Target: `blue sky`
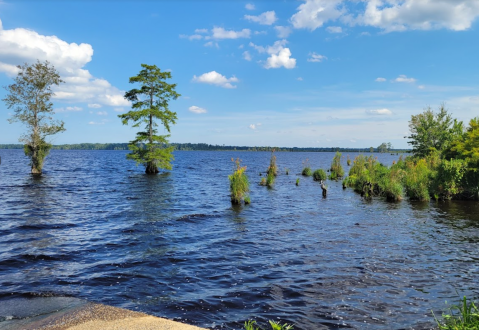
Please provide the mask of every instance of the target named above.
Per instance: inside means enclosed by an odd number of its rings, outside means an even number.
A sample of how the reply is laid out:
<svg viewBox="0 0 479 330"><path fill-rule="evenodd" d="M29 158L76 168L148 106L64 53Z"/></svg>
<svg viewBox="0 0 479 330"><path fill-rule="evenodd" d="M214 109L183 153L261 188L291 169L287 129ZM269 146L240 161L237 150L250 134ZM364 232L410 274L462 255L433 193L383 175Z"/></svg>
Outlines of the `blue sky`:
<svg viewBox="0 0 479 330"><path fill-rule="evenodd" d="M430 105L435 110L443 101L454 117L466 121L479 115L479 0L391 0L213 1L18 1L0 0L0 85L5 86L13 82L18 64L49 60L67 82L58 88L54 99L55 117L64 121L67 131L52 138L54 144L89 142L126 142L134 138L136 129L122 125L117 115L128 111L130 105L123 97L125 91L133 87L127 80L139 72L141 63L154 64L164 70L171 70L172 80L182 97L170 103L170 109L177 112L178 122L172 128L170 142L182 142L256 146L345 147L366 148L390 141L397 148L407 147L408 119ZM8 124L11 111L0 101L0 143L16 143L24 129L20 124ZM5 96L5 89L0 89L0 99Z"/></svg>

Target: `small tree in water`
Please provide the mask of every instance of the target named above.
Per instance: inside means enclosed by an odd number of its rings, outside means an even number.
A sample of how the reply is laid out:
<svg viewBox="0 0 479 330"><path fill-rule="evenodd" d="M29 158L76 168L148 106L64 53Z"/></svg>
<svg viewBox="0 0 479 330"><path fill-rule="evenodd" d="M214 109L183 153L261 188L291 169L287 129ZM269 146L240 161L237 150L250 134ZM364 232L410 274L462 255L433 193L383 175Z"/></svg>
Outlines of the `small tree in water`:
<svg viewBox="0 0 479 330"><path fill-rule="evenodd" d="M24 147L25 155L30 158L31 168L31 173L35 175L41 175L43 167L44 160L51 148L51 144L46 141L46 137L60 132L65 131L63 121L54 121L52 117L54 113L53 108L53 104L49 101L54 94L52 90L52 85L58 85L63 82L60 78L59 74L55 69L48 61L43 63L38 61L31 65L26 64L17 67L19 71L15 79L15 83L5 87L8 93L3 100L6 104L8 109L14 109L14 114L9 120L10 123L17 122L23 122L27 127L27 132L18 140L24 143Z"/></svg>
<svg viewBox="0 0 479 330"><path fill-rule="evenodd" d="M159 120L167 131L170 133L170 125L176 123L177 118L176 113L169 110L168 102L172 99L176 99L181 95L175 92L176 84L168 84L165 80L171 78L171 72L163 72L155 65L151 65L141 64L142 69L138 75L130 78L129 83L140 83L140 89L133 89L125 93L125 98L132 102L132 110L127 113L119 115L124 125L127 125L132 120L134 128L144 124L145 130L137 133L135 140L130 141L129 148L132 152L127 155L127 158L145 166L147 174L155 174L159 172L159 168L167 169L171 169L171 160L173 160L173 147L167 147L168 139L169 135L158 135L158 124L153 120Z"/></svg>

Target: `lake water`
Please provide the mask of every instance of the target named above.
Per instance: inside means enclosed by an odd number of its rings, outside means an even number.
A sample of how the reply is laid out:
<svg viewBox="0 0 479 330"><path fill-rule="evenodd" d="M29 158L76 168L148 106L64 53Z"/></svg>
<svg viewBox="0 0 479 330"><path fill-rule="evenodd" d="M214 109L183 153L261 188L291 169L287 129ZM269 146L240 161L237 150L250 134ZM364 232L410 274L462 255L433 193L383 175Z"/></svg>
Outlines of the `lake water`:
<svg viewBox="0 0 479 330"><path fill-rule="evenodd" d="M457 301L458 294L474 298L479 297L479 202L388 203L379 198L368 202L350 189L343 190L340 182L328 182L328 198L322 198L319 183L300 175L303 160L309 159L312 169L329 167L334 153L276 153L279 173L273 189L257 185L269 164L270 152L175 152L174 170L169 173L149 177L125 157L126 151L52 151L48 158L41 178L32 177L22 150L0 150L0 300L33 295L73 296L216 329L240 329L245 320L254 318L261 324L271 319L295 324L295 329L429 329L434 325L431 310L439 314L446 308L445 301ZM240 157L250 179L252 205L231 207L228 176L233 170L232 157ZM399 156L378 154L379 161L389 165ZM356 153L343 153L353 159ZM300 186L294 185L299 176Z"/></svg>

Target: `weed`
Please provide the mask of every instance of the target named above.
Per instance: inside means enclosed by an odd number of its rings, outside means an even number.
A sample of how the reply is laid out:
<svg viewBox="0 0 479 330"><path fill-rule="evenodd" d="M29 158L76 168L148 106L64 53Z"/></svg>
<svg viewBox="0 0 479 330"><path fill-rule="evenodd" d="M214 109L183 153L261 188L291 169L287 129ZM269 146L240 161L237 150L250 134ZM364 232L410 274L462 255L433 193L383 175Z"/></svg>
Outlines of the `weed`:
<svg viewBox="0 0 479 330"><path fill-rule="evenodd" d="M299 186L300 179L298 177L296 180L296 186Z"/></svg>
<svg viewBox="0 0 479 330"><path fill-rule="evenodd" d="M234 164L233 174L228 176L230 182L231 202L234 204L241 204L244 198L249 191L249 184L248 179L245 173L246 169L246 166L241 167L241 162L239 158L235 159L237 160L232 159L235 165Z"/></svg>
<svg viewBox="0 0 479 330"><path fill-rule="evenodd" d="M336 153L333 159L330 170L331 173L330 176L333 180L336 180L343 177L344 175L344 169L342 168L341 161L341 153L337 152Z"/></svg>
<svg viewBox="0 0 479 330"><path fill-rule="evenodd" d="M322 169L316 169L318 170L314 171L313 176L314 181L317 181L326 180L327 176L325 171Z"/></svg>
<svg viewBox="0 0 479 330"><path fill-rule="evenodd" d="M272 330L293 330L293 326L289 324L283 324L270 320L269 319L269 323L270 325ZM256 326L256 321L250 320L249 320L245 322L244 326L244 330L260 330L262 329Z"/></svg>
<svg viewBox="0 0 479 330"><path fill-rule="evenodd" d="M454 305L449 308L449 314L442 314L442 323L434 316L435 319L438 325L439 329L444 330L474 330L479 329L479 310L473 301L468 303L467 298L464 296L460 305Z"/></svg>

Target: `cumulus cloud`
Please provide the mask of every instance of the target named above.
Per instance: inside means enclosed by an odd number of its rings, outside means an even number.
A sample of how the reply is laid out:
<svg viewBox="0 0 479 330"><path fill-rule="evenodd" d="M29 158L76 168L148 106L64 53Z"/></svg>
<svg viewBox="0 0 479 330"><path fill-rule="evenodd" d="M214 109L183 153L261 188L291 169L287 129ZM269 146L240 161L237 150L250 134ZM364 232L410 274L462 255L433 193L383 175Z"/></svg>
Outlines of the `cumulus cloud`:
<svg viewBox="0 0 479 330"><path fill-rule="evenodd" d="M198 114L208 113L207 112L207 110L203 108L196 106L192 106L187 109L191 112Z"/></svg>
<svg viewBox="0 0 479 330"><path fill-rule="evenodd" d="M295 28L299 29L302 28L309 29L312 31L322 26L326 22L336 20L345 12L341 6L342 0L307 0L297 8L298 12L291 17L291 22Z"/></svg>
<svg viewBox="0 0 479 330"><path fill-rule="evenodd" d="M385 30L386 32L411 30L427 30L444 28L458 31L465 30L471 27L471 23L479 16L479 2L476 0L457 0L453 1L437 0L412 0L394 1L368 0L364 14L358 15L357 20L358 24L373 26Z"/></svg>
<svg viewBox="0 0 479 330"><path fill-rule="evenodd" d="M330 33L341 33L343 32L342 27L336 26L330 26L325 29Z"/></svg>
<svg viewBox="0 0 479 330"><path fill-rule="evenodd" d="M219 48L219 44L217 42L210 41L208 42L207 42L203 45L206 47L214 47Z"/></svg>
<svg viewBox="0 0 479 330"><path fill-rule="evenodd" d="M399 75L399 77L398 77L393 81L397 82L412 83L413 83L417 80L414 78L409 78L405 75Z"/></svg>
<svg viewBox="0 0 479 330"><path fill-rule="evenodd" d="M102 106L100 104L94 103L92 104L88 104L88 108L101 108Z"/></svg>
<svg viewBox="0 0 479 330"><path fill-rule="evenodd" d="M243 54L243 58L248 61L251 61L252 59L251 55L248 51L244 51Z"/></svg>
<svg viewBox="0 0 479 330"><path fill-rule="evenodd" d="M284 67L287 69L291 69L295 67L296 65L296 59L292 58L292 54L289 48L284 48L280 50L278 54L273 54L268 58L264 67L267 69Z"/></svg>
<svg viewBox="0 0 479 330"><path fill-rule="evenodd" d="M312 53L310 53L310 58L307 59L308 62L321 62L326 59L327 59L327 57L323 55L318 54L314 52Z"/></svg>
<svg viewBox="0 0 479 330"><path fill-rule="evenodd" d="M56 112L78 112L84 110L80 107L75 106L71 107L70 106L68 107L64 107L55 109Z"/></svg>
<svg viewBox="0 0 479 330"><path fill-rule="evenodd" d="M287 26L276 26L274 27L277 33L277 36L280 38L286 38L290 35L292 31L291 27Z"/></svg>
<svg viewBox="0 0 479 330"><path fill-rule="evenodd" d="M82 68L91 61L93 54L93 49L91 45L84 43L69 43L54 36L45 36L34 31L21 28L6 30L0 28L0 71L12 76L16 74L19 70L14 66L20 63L32 63L37 60L42 61L48 60L59 72L65 83L55 88L54 98L72 102L87 102L108 105L130 105L123 97L124 92L111 85L107 80L93 77L88 70Z"/></svg>
<svg viewBox="0 0 479 330"><path fill-rule="evenodd" d="M254 124L250 124L249 127L250 129L255 130L256 129L256 125Z"/></svg>
<svg viewBox="0 0 479 330"><path fill-rule="evenodd" d="M205 73L197 77L196 74L193 78L194 82L210 84L218 86L225 88L236 88L237 86L230 83L234 82L238 82L240 80L234 76L230 77L232 78L227 78L219 73L215 71L210 71L212 72Z"/></svg>
<svg viewBox="0 0 479 330"><path fill-rule="evenodd" d="M382 77L379 77L374 80L377 82L385 82L386 80L386 79Z"/></svg>
<svg viewBox="0 0 479 330"><path fill-rule="evenodd" d="M383 108L383 109L370 110L366 111L367 114L372 115L378 115L382 116L387 115L385 116L392 115L392 111L388 110L390 109Z"/></svg>
<svg viewBox="0 0 479 330"><path fill-rule="evenodd" d="M208 29L195 29L195 33L197 34L204 33L202 34L207 33L208 33Z"/></svg>
<svg viewBox="0 0 479 330"><path fill-rule="evenodd" d="M250 38L251 32L249 29L244 29L240 31L228 30L223 29L225 28L219 27L214 27L212 30L212 38L217 39L231 39L246 38Z"/></svg>
<svg viewBox="0 0 479 330"><path fill-rule="evenodd" d="M255 45L251 41L249 45L254 48L260 53L267 53L271 55L268 57L264 66L267 69L284 67L288 69L293 69L296 65L296 59L292 58L292 55L290 49L284 47L287 43L287 41L283 39L275 42L272 46L262 47L264 46Z"/></svg>
<svg viewBox="0 0 479 330"><path fill-rule="evenodd" d="M255 10L255 5L250 3L249 3L245 5L245 8L248 10Z"/></svg>
<svg viewBox="0 0 479 330"><path fill-rule="evenodd" d="M275 12L276 11L268 11L256 16L249 15L245 15L244 18L247 20L258 23L262 25L272 25L277 19Z"/></svg>
<svg viewBox="0 0 479 330"><path fill-rule="evenodd" d="M105 116L109 114L105 111L100 111L96 113L98 114L97 115Z"/></svg>

